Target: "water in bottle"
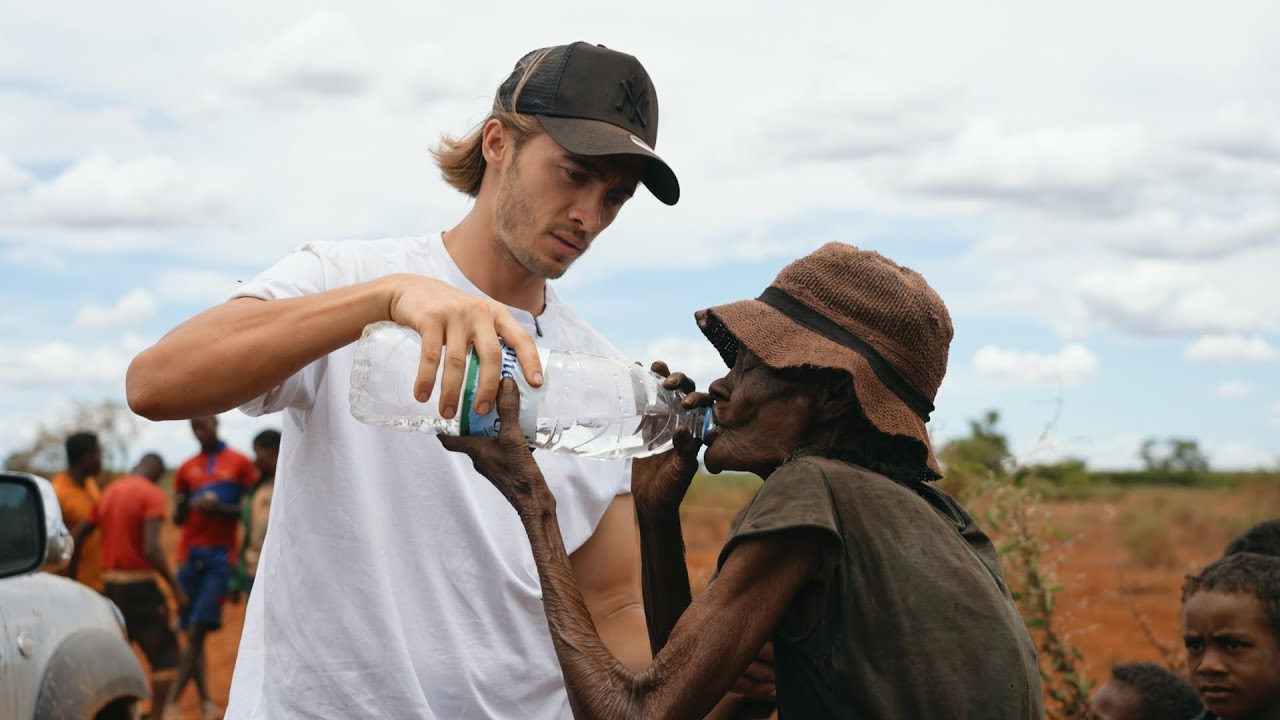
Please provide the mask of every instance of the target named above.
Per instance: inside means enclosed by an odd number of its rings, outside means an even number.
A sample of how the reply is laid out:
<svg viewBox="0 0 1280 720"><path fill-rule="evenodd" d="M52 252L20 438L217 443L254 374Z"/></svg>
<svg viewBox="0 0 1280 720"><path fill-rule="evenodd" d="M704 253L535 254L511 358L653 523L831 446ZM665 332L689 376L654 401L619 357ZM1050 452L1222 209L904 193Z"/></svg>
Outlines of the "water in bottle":
<svg viewBox="0 0 1280 720"><path fill-rule="evenodd" d="M521 392L520 426L531 446L581 457L604 459L637 458L667 451L676 428L684 424L700 439L711 428L710 408L684 409L680 403L684 393L663 388L661 377L641 367L611 357L576 351L538 349L545 379L541 388L531 388L525 381L513 350L503 343L501 376L515 379ZM439 417L440 373L428 403L418 402L412 394L421 352L421 337L412 329L388 321L368 325L356 345L350 388L351 414L364 423L413 431L459 435L497 435L498 425L496 409L483 417L473 410L479 363L474 350L468 356L457 414L452 420Z"/></svg>

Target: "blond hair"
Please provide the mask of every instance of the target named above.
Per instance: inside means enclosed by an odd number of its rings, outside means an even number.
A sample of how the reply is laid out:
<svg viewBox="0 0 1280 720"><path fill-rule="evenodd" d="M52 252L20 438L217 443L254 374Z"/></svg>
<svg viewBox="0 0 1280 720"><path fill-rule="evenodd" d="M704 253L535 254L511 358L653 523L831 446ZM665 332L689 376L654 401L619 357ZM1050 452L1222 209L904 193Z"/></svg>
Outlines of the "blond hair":
<svg viewBox="0 0 1280 720"><path fill-rule="evenodd" d="M521 75L513 91L505 104L501 91L495 96L493 106L488 116L467 134L459 138L448 134L443 135L439 144L430 151L441 171L443 179L454 188L473 198L478 196L487 165L482 148L484 127L492 120L498 120L511 135L517 153L529 139L544 131L534 116L515 112L517 101L525 86L535 72L542 64L551 48L530 52L516 66Z"/></svg>

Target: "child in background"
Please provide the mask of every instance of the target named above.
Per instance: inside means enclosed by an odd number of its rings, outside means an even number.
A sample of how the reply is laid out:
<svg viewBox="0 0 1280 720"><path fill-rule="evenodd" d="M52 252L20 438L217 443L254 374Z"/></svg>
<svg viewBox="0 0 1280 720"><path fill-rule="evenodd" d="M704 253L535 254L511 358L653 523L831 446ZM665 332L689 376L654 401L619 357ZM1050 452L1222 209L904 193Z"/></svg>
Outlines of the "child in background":
<svg viewBox="0 0 1280 720"><path fill-rule="evenodd" d="M1188 577L1183 588L1183 628L1190 675L1206 708L1197 720L1280 719L1280 558L1252 553L1238 553L1223 558L1209 565L1198 575Z"/></svg>
<svg viewBox="0 0 1280 720"><path fill-rule="evenodd" d="M1132 662L1113 666L1110 679L1094 694L1090 702L1089 720L1167 720L1181 718L1190 720L1203 708L1194 688L1184 679L1165 667L1150 662Z"/></svg>
<svg viewBox="0 0 1280 720"><path fill-rule="evenodd" d="M252 589L266 533L281 436L279 430L267 429L259 433L253 440L254 460L260 474L259 483L251 490L242 512L243 537L238 560L229 589L229 601L239 603L242 592L246 600Z"/></svg>

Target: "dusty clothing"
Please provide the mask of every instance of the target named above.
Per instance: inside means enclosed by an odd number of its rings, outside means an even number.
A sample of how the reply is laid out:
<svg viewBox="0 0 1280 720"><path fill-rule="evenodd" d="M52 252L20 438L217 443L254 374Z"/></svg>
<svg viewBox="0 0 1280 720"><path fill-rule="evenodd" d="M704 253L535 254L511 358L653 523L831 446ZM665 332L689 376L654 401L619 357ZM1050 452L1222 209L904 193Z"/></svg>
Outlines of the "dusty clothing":
<svg viewBox="0 0 1280 720"><path fill-rule="evenodd" d="M54 476L51 483L58 499L64 524L68 530L73 531L83 522L89 520L94 505L100 497L99 486L94 478L87 478L83 486L79 485L64 471ZM101 541L100 534L95 532L88 535L80 551L80 559L76 575L74 579L100 592L104 589L101 564Z"/></svg>
<svg viewBox="0 0 1280 720"><path fill-rule="evenodd" d="M719 557L722 565L739 541L793 528L814 528L830 537L821 572L793 600L774 635L780 718L955 719L997 718L1019 720L1043 717L1042 696L1033 643L1004 583L997 554L990 541L952 498L930 486L922 486L918 492L864 468L826 458L803 458L776 470L749 504Z"/></svg>

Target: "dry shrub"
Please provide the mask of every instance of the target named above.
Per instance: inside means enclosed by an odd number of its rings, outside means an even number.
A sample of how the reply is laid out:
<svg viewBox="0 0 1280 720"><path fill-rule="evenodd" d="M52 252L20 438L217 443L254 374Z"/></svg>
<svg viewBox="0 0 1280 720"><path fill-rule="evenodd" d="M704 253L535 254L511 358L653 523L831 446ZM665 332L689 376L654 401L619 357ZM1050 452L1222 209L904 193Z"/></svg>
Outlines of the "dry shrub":
<svg viewBox="0 0 1280 720"><path fill-rule="evenodd" d="M1043 688L1046 700L1046 717L1050 720L1079 720L1087 716L1092 683L1084 676L1082 654L1067 632L1061 630L1055 597L1062 587L1057 579L1054 564L1044 560L1045 545L1042 535L1032 528L1045 526L1039 519L1043 512L1038 497L1028 489L1007 482L993 481L984 484L974 499L974 507L983 507L987 526L1003 557L1007 582L1027 626L1036 642Z"/></svg>
<svg viewBox="0 0 1280 720"><path fill-rule="evenodd" d="M1148 569L1174 567L1177 562L1176 551L1167 520L1144 512L1129 512L1120 520L1124 529L1123 542L1128 550L1132 561L1137 566Z"/></svg>

